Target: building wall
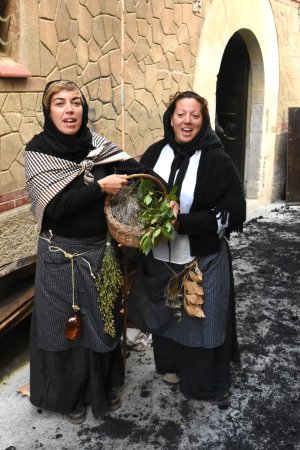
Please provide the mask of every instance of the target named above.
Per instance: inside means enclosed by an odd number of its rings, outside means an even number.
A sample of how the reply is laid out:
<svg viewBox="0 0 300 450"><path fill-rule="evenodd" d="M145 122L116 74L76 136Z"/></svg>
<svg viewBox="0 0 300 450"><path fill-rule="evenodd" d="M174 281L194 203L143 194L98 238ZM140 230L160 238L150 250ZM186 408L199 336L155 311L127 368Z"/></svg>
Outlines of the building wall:
<svg viewBox="0 0 300 450"><path fill-rule="evenodd" d="M25 187L23 152L25 144L42 128L41 97L46 82L56 79L71 79L81 87L90 104L90 126L134 155L142 153L152 142L162 137L162 116L170 95L179 90L194 88L209 99L211 111L215 108L216 77L224 49L231 35L245 23L245 40L249 35L248 49L253 55L252 75L256 105L262 104L263 113L259 117L253 109L253 123L258 119L267 152L263 149L257 156L259 170L248 172L249 182L255 186L247 191L257 205L280 197L284 185L286 152L287 107L300 104L300 20L297 9L300 2L291 0L245 0L242 9L240 0L229 0L225 2L218 0L124 0L124 11L120 0L28 0L24 1L12 0L18 22L11 32L16 38L6 53L0 55L0 267L35 252L34 220L30 214ZM262 7L268 7L272 13L275 29L276 42L272 41L273 53L264 49L265 55L279 54L278 85L275 120L269 122L264 104L264 93L258 89L259 79L256 75L255 57L262 47L267 47L269 32L265 25L265 17L259 13ZM266 36L263 46L255 37L260 33ZM231 18L223 22L221 11L227 14L231 11ZM214 61L215 66L211 74L209 67L210 61ZM262 74L273 69L261 66ZM201 66L208 68L208 76L203 70L199 72ZM247 157L252 161L253 155L250 150ZM210 50L203 56L202 48ZM23 246L26 239L31 244ZM267 63L262 57L260 64Z"/></svg>
<svg viewBox="0 0 300 450"><path fill-rule="evenodd" d="M286 168L288 137L288 107L300 107L300 0L296 1L280 0L271 2L272 9L276 26L278 40L279 58L280 62L278 104L278 109L276 129L276 138L274 150L274 178L272 188L272 193L275 198L284 194L286 173Z"/></svg>

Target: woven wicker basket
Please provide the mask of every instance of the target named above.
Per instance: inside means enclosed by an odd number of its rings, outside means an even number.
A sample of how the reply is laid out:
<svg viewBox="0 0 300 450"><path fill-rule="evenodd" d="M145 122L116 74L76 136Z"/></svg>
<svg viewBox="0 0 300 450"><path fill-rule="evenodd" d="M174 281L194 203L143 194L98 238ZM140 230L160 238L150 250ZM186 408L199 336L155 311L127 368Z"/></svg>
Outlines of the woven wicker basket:
<svg viewBox="0 0 300 450"><path fill-rule="evenodd" d="M141 227L137 227L129 226L120 222L116 220L112 213L111 204L112 195L107 195L105 201L104 210L106 217L109 232L116 241L124 246L129 247L139 248L140 244L140 239L143 233L143 229ZM128 175L127 180L139 178L144 178L149 179L159 185L162 191L163 195L167 195L167 190L161 181L155 177L151 175L141 173L143 174L138 174Z"/></svg>

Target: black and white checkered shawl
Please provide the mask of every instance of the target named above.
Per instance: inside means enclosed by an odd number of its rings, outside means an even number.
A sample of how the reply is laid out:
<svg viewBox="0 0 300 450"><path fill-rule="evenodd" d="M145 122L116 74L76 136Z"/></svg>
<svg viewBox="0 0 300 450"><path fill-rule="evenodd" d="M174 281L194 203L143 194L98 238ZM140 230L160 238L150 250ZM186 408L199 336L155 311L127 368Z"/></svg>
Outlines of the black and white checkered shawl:
<svg viewBox="0 0 300 450"><path fill-rule="evenodd" d="M89 152L87 156L81 163L77 163L49 155L38 152L30 151L25 151L25 166L26 186L31 202L31 209L36 219L38 228L41 228L44 211L47 205L51 199L71 182L83 173L89 177L90 172L94 165L100 165L120 161L125 161L131 157L117 146L102 136L92 132L92 145L96 148Z"/></svg>

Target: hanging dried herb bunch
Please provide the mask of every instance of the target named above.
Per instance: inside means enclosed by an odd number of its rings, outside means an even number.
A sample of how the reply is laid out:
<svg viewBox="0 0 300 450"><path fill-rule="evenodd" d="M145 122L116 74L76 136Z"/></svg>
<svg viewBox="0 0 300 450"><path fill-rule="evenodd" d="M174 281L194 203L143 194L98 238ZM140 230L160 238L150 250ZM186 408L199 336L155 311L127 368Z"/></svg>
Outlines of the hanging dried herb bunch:
<svg viewBox="0 0 300 450"><path fill-rule="evenodd" d="M114 312L115 304L123 284L123 278L120 266L111 243L110 237L108 237L100 271L95 280L98 293L99 308L100 310L102 319L104 323L104 331L112 337L116 336L114 317Z"/></svg>
<svg viewBox="0 0 300 450"><path fill-rule="evenodd" d="M170 266L166 263L168 267L172 272L170 279L165 291L166 301L167 306L173 309L174 315L176 317L180 320L182 316L182 308L184 308L187 314L192 317L196 317L204 319L205 315L203 310L204 298L203 275L198 265L197 260L195 260L186 266L181 272L177 273L172 270Z"/></svg>

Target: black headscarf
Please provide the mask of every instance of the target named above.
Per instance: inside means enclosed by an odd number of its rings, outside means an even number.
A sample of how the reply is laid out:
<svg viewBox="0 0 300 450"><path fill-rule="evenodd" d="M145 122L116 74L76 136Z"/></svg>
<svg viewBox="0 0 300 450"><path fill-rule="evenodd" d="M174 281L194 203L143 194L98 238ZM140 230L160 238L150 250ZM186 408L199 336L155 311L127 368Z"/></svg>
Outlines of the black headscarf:
<svg viewBox="0 0 300 450"><path fill-rule="evenodd" d="M37 151L74 162L78 163L82 161L93 148L92 141L92 135L87 125L88 121L88 114L89 108L84 95L81 93L83 110L82 123L80 128L76 135L67 135L59 131L52 120L50 115L50 111L43 104L44 122L44 131L35 137L31 142L30 147L26 150ZM43 98L52 84L60 80L50 81L45 87ZM74 83L74 88L77 88L80 93L81 91L77 85Z"/></svg>
<svg viewBox="0 0 300 450"><path fill-rule="evenodd" d="M179 194L184 177L188 167L190 157L198 150L206 151L215 148L224 148L216 133L213 131L208 114L203 116L203 120L201 128L199 132L191 141L184 143L180 143L175 140L175 136L173 128L171 124L172 115L174 111L174 99L165 112L163 117L164 133L164 139L174 151L174 159L172 163L168 182L171 186L175 184L178 186L178 194ZM192 91L187 91L181 94L191 94L191 96L183 97L181 98L195 98ZM178 169L178 173L176 179L175 176Z"/></svg>

